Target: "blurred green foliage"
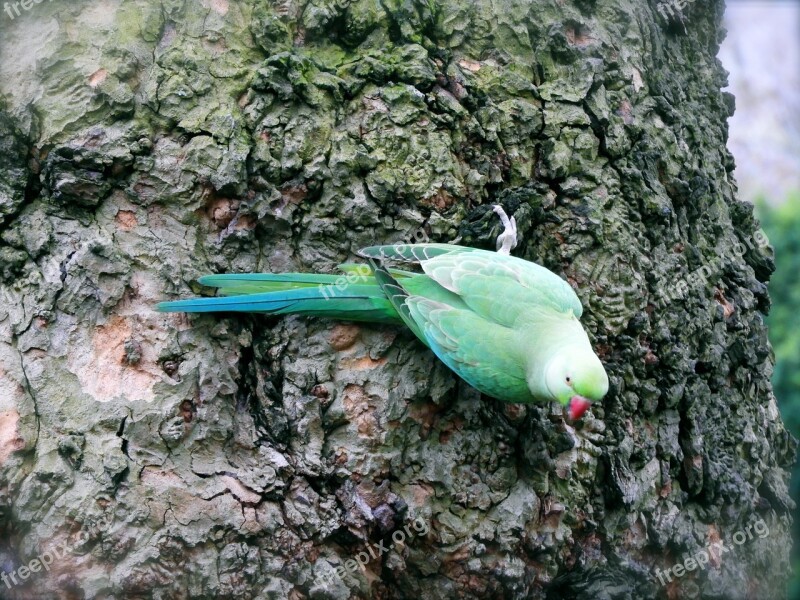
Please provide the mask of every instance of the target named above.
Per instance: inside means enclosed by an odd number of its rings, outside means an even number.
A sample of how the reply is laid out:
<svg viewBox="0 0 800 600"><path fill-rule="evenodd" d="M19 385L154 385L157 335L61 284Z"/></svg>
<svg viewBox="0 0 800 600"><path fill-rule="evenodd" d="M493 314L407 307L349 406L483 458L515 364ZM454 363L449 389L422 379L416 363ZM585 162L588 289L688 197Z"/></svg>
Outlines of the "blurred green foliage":
<svg viewBox="0 0 800 600"><path fill-rule="evenodd" d="M769 285L772 307L767 318L769 337L775 353L776 365L772 380L774 390L786 427L795 437L800 438L800 327L798 323L800 316L800 193L792 195L782 204L773 206L761 201L756 207L761 224L775 251L776 272L772 275ZM793 556L795 569L789 592L789 598L800 598L800 520L795 513L794 532L795 543ZM800 467L796 463L791 482L791 496L800 506Z"/></svg>

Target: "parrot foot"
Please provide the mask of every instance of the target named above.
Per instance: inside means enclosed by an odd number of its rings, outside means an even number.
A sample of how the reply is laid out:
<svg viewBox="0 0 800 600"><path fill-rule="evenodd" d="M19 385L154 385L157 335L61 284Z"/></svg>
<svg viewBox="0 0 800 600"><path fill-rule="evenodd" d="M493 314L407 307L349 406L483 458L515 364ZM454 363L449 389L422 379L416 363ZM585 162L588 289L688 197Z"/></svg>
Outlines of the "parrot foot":
<svg viewBox="0 0 800 600"><path fill-rule="evenodd" d="M517 246L517 229L516 222L513 216L509 219L501 205L494 205L493 210L499 217L505 230L497 237L496 244L496 251L501 254L510 255L510 251Z"/></svg>

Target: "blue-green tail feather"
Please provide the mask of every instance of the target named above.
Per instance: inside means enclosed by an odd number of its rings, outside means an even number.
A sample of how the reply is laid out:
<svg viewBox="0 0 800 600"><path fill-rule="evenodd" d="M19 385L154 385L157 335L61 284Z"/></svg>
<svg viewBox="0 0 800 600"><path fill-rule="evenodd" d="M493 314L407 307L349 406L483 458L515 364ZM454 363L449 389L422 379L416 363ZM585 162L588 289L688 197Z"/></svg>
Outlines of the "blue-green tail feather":
<svg viewBox="0 0 800 600"><path fill-rule="evenodd" d="M347 276L291 273L281 274L234 274L205 276L199 280L202 284L219 288L221 296L158 303L157 309L162 312L254 312L280 315L287 314L299 314L345 320L376 322L403 323L400 317L372 275L365 275L363 270L355 275Z"/></svg>

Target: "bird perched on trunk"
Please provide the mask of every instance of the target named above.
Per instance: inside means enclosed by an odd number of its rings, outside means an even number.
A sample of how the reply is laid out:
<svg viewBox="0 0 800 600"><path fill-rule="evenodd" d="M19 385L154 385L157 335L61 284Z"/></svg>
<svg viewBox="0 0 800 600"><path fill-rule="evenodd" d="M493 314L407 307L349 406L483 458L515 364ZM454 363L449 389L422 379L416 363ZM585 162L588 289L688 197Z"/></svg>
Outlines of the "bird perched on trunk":
<svg viewBox="0 0 800 600"><path fill-rule="evenodd" d="M593 402L601 399L608 390L608 377L579 321L583 309L576 294L565 281L542 266L509 255L516 242L516 224L498 207L494 207L506 228L498 239L498 252L436 243L372 246L359 251L371 264L340 264L344 276L302 273L209 275L198 279L201 284L218 288L222 296L160 303L157 309L169 312L245 312L306 315L343 320L392 323L405 325L462 379L485 394L507 402L522 403L556 401L567 407L571 419L580 418ZM386 267L385 260L417 263L424 272L418 273Z"/></svg>

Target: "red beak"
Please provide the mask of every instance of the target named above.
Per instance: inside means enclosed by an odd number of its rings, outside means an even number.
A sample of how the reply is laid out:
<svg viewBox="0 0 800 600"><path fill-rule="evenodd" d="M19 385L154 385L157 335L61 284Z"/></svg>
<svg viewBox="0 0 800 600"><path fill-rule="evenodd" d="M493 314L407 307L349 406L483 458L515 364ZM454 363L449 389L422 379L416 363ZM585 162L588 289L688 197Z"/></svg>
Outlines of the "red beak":
<svg viewBox="0 0 800 600"><path fill-rule="evenodd" d="M591 401L581 396L577 395L571 398L568 409L569 418L574 421L581 418L591 405Z"/></svg>

